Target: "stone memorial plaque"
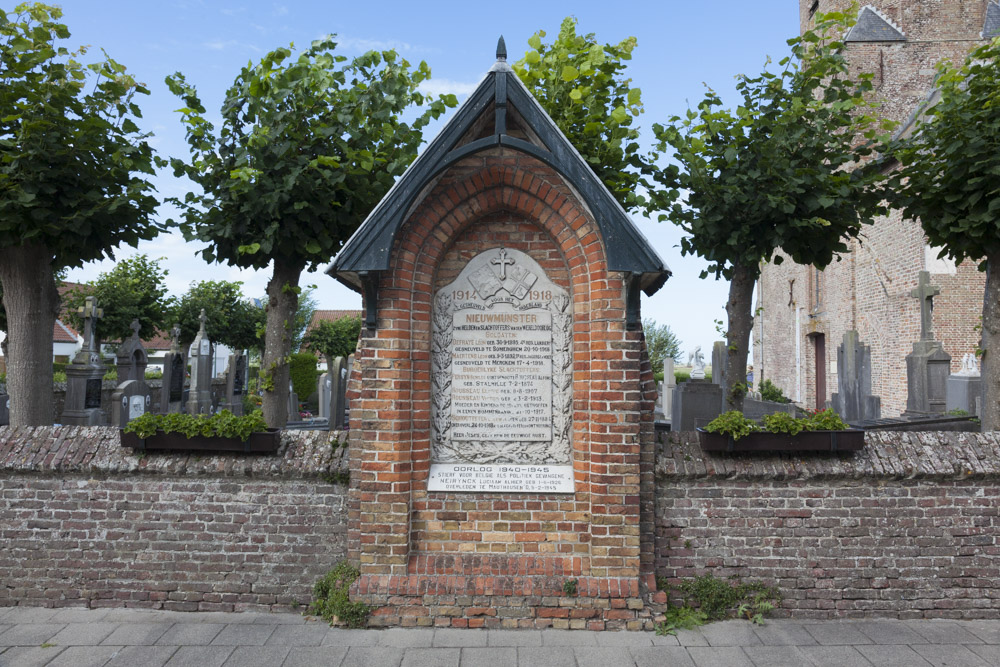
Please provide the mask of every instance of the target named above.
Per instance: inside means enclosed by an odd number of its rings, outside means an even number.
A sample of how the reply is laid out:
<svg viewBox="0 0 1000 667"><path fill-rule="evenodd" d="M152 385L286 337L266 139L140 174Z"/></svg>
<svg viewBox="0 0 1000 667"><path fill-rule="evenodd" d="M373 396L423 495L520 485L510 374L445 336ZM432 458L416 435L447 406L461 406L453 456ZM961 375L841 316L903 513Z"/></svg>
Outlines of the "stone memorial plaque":
<svg viewBox="0 0 1000 667"><path fill-rule="evenodd" d="M435 294L432 349L432 466L427 489L449 491L572 493L574 489L570 450L570 429L572 418L572 307L567 292L551 281L531 256L514 249L492 248L472 258L454 281Z"/></svg>
<svg viewBox="0 0 1000 667"><path fill-rule="evenodd" d="M137 395L129 397L128 414L130 420L142 416L146 411L148 396Z"/></svg>
<svg viewBox="0 0 1000 667"><path fill-rule="evenodd" d="M178 353L172 360L172 370L170 379L169 396L169 401L174 402L183 400L184 385L186 370L183 357Z"/></svg>
<svg viewBox="0 0 1000 667"><path fill-rule="evenodd" d="M86 379L84 406L85 409L97 408L101 408L102 399L101 395L102 391L102 379L98 378Z"/></svg>

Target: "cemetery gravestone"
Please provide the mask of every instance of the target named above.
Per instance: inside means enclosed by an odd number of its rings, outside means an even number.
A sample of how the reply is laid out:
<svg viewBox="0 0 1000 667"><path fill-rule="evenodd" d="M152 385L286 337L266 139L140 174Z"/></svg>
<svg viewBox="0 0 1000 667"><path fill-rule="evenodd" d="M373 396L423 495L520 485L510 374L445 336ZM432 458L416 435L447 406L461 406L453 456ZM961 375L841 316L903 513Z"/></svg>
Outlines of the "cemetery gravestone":
<svg viewBox="0 0 1000 667"><path fill-rule="evenodd" d="M297 394L293 390L293 386L291 382L289 382L289 388L287 408L288 414L288 421L296 422L301 421L302 418L299 409L299 399Z"/></svg>
<svg viewBox="0 0 1000 667"><path fill-rule="evenodd" d="M185 408L186 414L211 414L212 410L211 383L211 343L207 336L205 327L206 327L207 318L203 308L199 316L200 324L199 331L190 347L189 358L191 369L191 384L188 399Z"/></svg>
<svg viewBox="0 0 1000 667"><path fill-rule="evenodd" d="M406 623L466 626L482 623L482 608L495 608L498 619L528 622L558 615L591 626L642 627L639 577L652 572L653 542L640 537L640 521L652 521L654 383L641 336L640 292L655 293L670 273L607 190L510 69L503 48L493 69L340 252L329 272L362 293L366 320L350 377L350 441L349 556L361 563L352 598L384 609L372 617L385 624L402 624L401 606L416 613ZM567 597L561 588L569 578L578 581L577 597Z"/></svg>
<svg viewBox="0 0 1000 667"><path fill-rule="evenodd" d="M871 384L871 354L869 346L861 343L857 331L849 330L844 335L843 340L837 351L837 365L838 391L831 396L831 407L848 423L860 423L880 419L881 403L880 397L872 395Z"/></svg>
<svg viewBox="0 0 1000 667"><path fill-rule="evenodd" d="M947 381L946 398L946 407L947 411L959 410L964 411L972 415L978 415L982 392L982 382L980 370L977 358L972 352L963 356L962 366L959 372L949 376Z"/></svg>
<svg viewBox="0 0 1000 667"><path fill-rule="evenodd" d="M241 353L234 353L229 359L226 377L226 400L223 408L228 410L239 417L244 414L243 401L247 383L247 356Z"/></svg>
<svg viewBox="0 0 1000 667"><path fill-rule="evenodd" d="M324 372L319 377L317 381L318 415L320 419L330 419L331 397L331 386L332 384L330 372Z"/></svg>
<svg viewBox="0 0 1000 667"><path fill-rule="evenodd" d="M913 351L906 357L907 371L907 408L904 414L911 415L942 414L946 409L947 380L950 373L951 358L939 341L934 340L932 329L933 297L940 294L940 288L930 285L930 273L921 270L917 287L909 295L920 300L921 339L913 344Z"/></svg>
<svg viewBox="0 0 1000 667"><path fill-rule="evenodd" d="M147 383L143 380L127 380L126 382L119 384L112 396L112 425L123 429L130 420L141 416L151 409L151 392Z"/></svg>
<svg viewBox="0 0 1000 667"><path fill-rule="evenodd" d="M85 300L85 305L79 308L78 313L84 318L84 345L66 368L67 380L67 389L64 410L61 418L62 424L87 426L104 424L102 408L102 392L103 378L107 369L98 351L95 328L96 321L103 316L103 309L99 308L96 297L88 296Z"/></svg>
<svg viewBox="0 0 1000 667"><path fill-rule="evenodd" d="M664 360L664 369L663 392L661 403L665 421L671 421L673 413L672 409L673 395L676 389L676 377L674 371L674 362L673 358L668 358Z"/></svg>
<svg viewBox="0 0 1000 667"><path fill-rule="evenodd" d="M120 345L116 355L118 380L119 384L129 380L144 380L146 368L148 364L148 356L142 344L139 334L140 326L136 318L131 325L133 333L129 338Z"/></svg>
<svg viewBox="0 0 1000 667"><path fill-rule="evenodd" d="M184 386L186 375L186 366L182 349L180 345L181 330L179 324L175 324L170 333L171 337L171 347L164 357L163 374L161 387L160 408L161 413L179 413L183 411L184 391Z"/></svg>
<svg viewBox="0 0 1000 667"><path fill-rule="evenodd" d="M346 359L340 355L333 360L327 409L329 415L329 429L334 430L342 430L344 425L344 395L346 388Z"/></svg>
<svg viewBox="0 0 1000 667"><path fill-rule="evenodd" d="M9 410L10 400L4 385L0 383L0 426L9 424Z"/></svg>

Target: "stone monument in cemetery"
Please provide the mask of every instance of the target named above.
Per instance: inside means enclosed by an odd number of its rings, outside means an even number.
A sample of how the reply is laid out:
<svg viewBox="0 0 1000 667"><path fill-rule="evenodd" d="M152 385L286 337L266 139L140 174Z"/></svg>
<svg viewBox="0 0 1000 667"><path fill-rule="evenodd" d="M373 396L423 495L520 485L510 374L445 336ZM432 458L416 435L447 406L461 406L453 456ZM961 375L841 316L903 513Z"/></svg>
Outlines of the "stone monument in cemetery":
<svg viewBox="0 0 1000 667"><path fill-rule="evenodd" d="M921 339L913 344L913 351L906 356L907 374L907 407L905 415L940 414L946 412L946 401L947 383L950 372L951 356L944 350L941 342L934 340L932 326L933 298L940 293L940 288L930 285L930 273L922 270L919 274L918 286L909 295L920 300Z"/></svg>
<svg viewBox="0 0 1000 667"><path fill-rule="evenodd" d="M145 373L148 363L148 356L143 346L139 335L140 325L137 319L134 319L130 327L134 333L120 345L116 354L117 376L119 384L129 380L145 380Z"/></svg>
<svg viewBox="0 0 1000 667"><path fill-rule="evenodd" d="M714 368L712 381L705 379L705 362L699 345L689 356L688 362L692 367L690 379L678 385L672 396L671 419L671 431L691 431L704 426L721 414L724 403L724 387L714 382Z"/></svg>
<svg viewBox="0 0 1000 667"><path fill-rule="evenodd" d="M860 423L879 419L881 415L881 397L872 395L871 380L872 371L870 346L861 343L858 332L851 329L844 334L843 341L837 350L837 371L838 391L832 394L831 401L832 409L840 415L843 420L850 423Z"/></svg>
<svg viewBox="0 0 1000 667"><path fill-rule="evenodd" d="M148 356L139 337L140 324L136 318L130 326L134 334L121 344L116 355L117 362L118 385L112 396L112 425L123 429L131 419L142 415L151 408L151 391L145 379L145 373L148 361Z"/></svg>
<svg viewBox="0 0 1000 667"><path fill-rule="evenodd" d="M226 379L226 400L222 407L235 415L240 416L244 415L243 402L243 397L246 392L247 382L247 356L241 352L236 352L229 357Z"/></svg>
<svg viewBox="0 0 1000 667"><path fill-rule="evenodd" d="M96 297L87 296L84 304L78 310L84 321L84 337L83 346L66 368L67 388L64 409L61 419L62 424L87 426L104 424L102 408L102 392L103 378L107 369L100 356L95 327L97 320L103 317L103 309L99 308Z"/></svg>
<svg viewBox="0 0 1000 667"><path fill-rule="evenodd" d="M4 384L0 383L0 426L9 424L9 408L10 400Z"/></svg>
<svg viewBox="0 0 1000 667"><path fill-rule="evenodd" d="M289 389L287 406L288 418L287 416L288 421L295 421L293 422L301 421L301 416L299 408L299 397L294 391L292 382L289 382Z"/></svg>
<svg viewBox="0 0 1000 667"><path fill-rule="evenodd" d="M726 367L727 358L728 354L727 345L725 341L716 341L713 343L712 356L712 383L725 387Z"/></svg>
<svg viewBox="0 0 1000 667"><path fill-rule="evenodd" d="M371 619L380 624L477 626L642 627L643 587L653 586L652 535L655 387L641 335L640 292L655 293L670 273L621 207L510 69L501 41L497 61L486 77L340 252L328 272L363 294L364 327L350 379L352 489L349 498L349 556L360 563L361 577L352 588L352 598L378 607ZM576 596L563 592L569 579L576 581Z"/></svg>
<svg viewBox="0 0 1000 667"><path fill-rule="evenodd" d="M188 357L191 369L191 381L188 398L185 408L186 414L211 414L212 410L211 381L212 376L211 359L211 344L206 332L207 317L204 308L199 315L200 325L199 330L190 348Z"/></svg>
<svg viewBox="0 0 1000 667"><path fill-rule="evenodd" d="M179 413L183 411L184 389L186 374L186 365L183 352L180 343L181 329L176 322L170 332L171 340L171 347L164 357L160 404L160 412L164 414L171 413Z"/></svg>
<svg viewBox="0 0 1000 667"><path fill-rule="evenodd" d="M331 397L331 386L332 384L330 372L324 372L317 378L317 391L318 417L321 419L329 419L330 415Z"/></svg>
<svg viewBox="0 0 1000 667"><path fill-rule="evenodd" d="M346 406L345 399L347 375L348 375L346 359L341 356L335 358L332 364L332 369L328 409L329 415L329 429L334 430L342 430L344 426L344 415Z"/></svg>
<svg viewBox="0 0 1000 667"><path fill-rule="evenodd" d="M961 410L973 415L980 414L982 395L982 382L978 359L974 353L966 353L962 359L962 366L959 372L951 375L947 378L946 397L946 411Z"/></svg>

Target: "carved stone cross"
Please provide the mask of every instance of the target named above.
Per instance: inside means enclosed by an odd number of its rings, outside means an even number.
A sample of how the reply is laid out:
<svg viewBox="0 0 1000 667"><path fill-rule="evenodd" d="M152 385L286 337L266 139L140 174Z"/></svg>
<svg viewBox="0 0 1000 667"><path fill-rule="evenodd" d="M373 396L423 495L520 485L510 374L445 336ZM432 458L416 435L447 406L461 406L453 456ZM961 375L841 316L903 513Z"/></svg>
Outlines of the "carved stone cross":
<svg viewBox="0 0 1000 667"><path fill-rule="evenodd" d="M502 247L499 251L499 258L491 261L491 264L500 266L500 280L506 280L506 265L511 265L515 264L515 260L506 258L506 250Z"/></svg>
<svg viewBox="0 0 1000 667"><path fill-rule="evenodd" d="M180 351L180 347L179 342L181 334L181 330L177 322L173 327L170 332L171 338L171 351Z"/></svg>
<svg viewBox="0 0 1000 667"><path fill-rule="evenodd" d="M139 323L138 319L133 319L132 323L131 323L130 327L134 333L133 332L134 337L138 338L141 327L140 323Z"/></svg>
<svg viewBox="0 0 1000 667"><path fill-rule="evenodd" d="M919 272L918 287L910 292L910 296L914 298L920 299L921 327L921 340L933 340L932 323L933 301L933 297L940 294L940 288L930 284L930 274L926 271Z"/></svg>
<svg viewBox="0 0 1000 667"><path fill-rule="evenodd" d="M84 331L84 336L87 348L92 351L95 350L94 327L97 320L103 317L103 309L97 307L97 299L93 296L87 296L85 300L85 305L78 308L77 313L83 317L85 326Z"/></svg>
<svg viewBox="0 0 1000 667"><path fill-rule="evenodd" d="M200 326L200 332L204 333L207 320L206 310L202 308L199 316Z"/></svg>

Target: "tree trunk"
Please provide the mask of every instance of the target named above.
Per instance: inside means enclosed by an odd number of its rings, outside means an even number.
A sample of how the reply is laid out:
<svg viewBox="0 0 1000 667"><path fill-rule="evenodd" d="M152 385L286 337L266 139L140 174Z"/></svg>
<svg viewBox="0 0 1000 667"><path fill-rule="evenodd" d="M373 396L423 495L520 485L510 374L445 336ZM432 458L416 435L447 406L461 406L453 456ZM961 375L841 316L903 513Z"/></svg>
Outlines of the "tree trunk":
<svg viewBox="0 0 1000 667"><path fill-rule="evenodd" d="M999 430L1000 426L1000 300L1000 254L987 256L986 281L982 322L982 341L980 346L983 351L981 375L983 390L981 428L983 432ZM996 352L997 359L992 359Z"/></svg>
<svg viewBox="0 0 1000 667"><path fill-rule="evenodd" d="M287 266L275 259L272 277L267 286L268 303L266 310L266 328L261 370L264 387L262 410L266 422L270 428L282 428L288 420L289 374L288 358L290 353L294 317L298 304L298 283L303 266Z"/></svg>
<svg viewBox="0 0 1000 667"><path fill-rule="evenodd" d="M51 251L42 246L30 245L0 249L0 281L4 286L4 301L8 323L7 389L10 396L10 425L15 426L53 425L53 331L60 301L53 274Z"/></svg>
<svg viewBox="0 0 1000 667"><path fill-rule="evenodd" d="M746 389L746 371L750 336L753 322L752 313L753 306L752 297L756 275L756 271L739 263L734 266L726 309L728 318L725 390L726 409L742 411Z"/></svg>

